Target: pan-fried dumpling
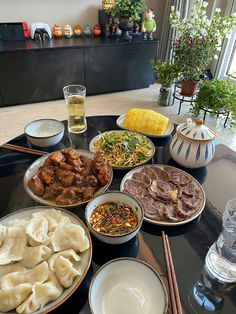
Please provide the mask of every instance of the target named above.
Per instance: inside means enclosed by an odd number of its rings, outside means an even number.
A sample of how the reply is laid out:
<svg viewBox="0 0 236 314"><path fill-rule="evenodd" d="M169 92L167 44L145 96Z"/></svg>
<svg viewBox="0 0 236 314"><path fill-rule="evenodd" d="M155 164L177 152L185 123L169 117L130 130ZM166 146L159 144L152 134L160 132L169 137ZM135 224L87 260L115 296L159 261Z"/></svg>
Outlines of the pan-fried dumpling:
<svg viewBox="0 0 236 314"><path fill-rule="evenodd" d="M4 242L0 249L0 265L5 265L10 263L13 261L18 261L22 259L23 258L23 254L26 246L26 240L27 238L25 233L23 229L16 227L8 227L7 229L7 233L5 237Z"/></svg>
<svg viewBox="0 0 236 314"><path fill-rule="evenodd" d="M46 261L44 261L44 262L33 268L29 270L16 272L11 273L6 275L0 279L0 288L3 289L7 289L15 287L23 283L26 283L33 284L37 282L41 283L45 282L48 278L49 274L49 270L48 265Z"/></svg>
<svg viewBox="0 0 236 314"><path fill-rule="evenodd" d="M0 268L0 278L1 278L6 275L10 273L20 271L24 271L25 269L24 265L23 267L19 262L15 263L6 265L1 265Z"/></svg>
<svg viewBox="0 0 236 314"><path fill-rule="evenodd" d="M67 259L62 256L60 256L56 259L55 264L55 273L61 285L66 288L71 287L75 278L75 277L80 275L80 272L74 268L72 263Z"/></svg>
<svg viewBox="0 0 236 314"><path fill-rule="evenodd" d="M0 225L0 247L1 247L4 241L7 231L7 227L1 224Z"/></svg>
<svg viewBox="0 0 236 314"><path fill-rule="evenodd" d="M81 275L81 271L80 268L79 263L78 263L81 259L79 255L77 255L75 251L71 249L67 250L65 250L54 254L49 258L47 262L48 262L49 268L51 271L55 271L55 266L54 268L55 262L59 256L64 256L62 257L66 258L72 262L74 268L76 268L80 273Z"/></svg>
<svg viewBox="0 0 236 314"><path fill-rule="evenodd" d="M47 282L40 284L42 283L37 283L34 285L32 290L33 292L25 302L24 302L19 306L16 308L17 313L32 313L38 310L40 310L48 303L53 301L57 299L62 295L63 289L53 272L50 272L49 277Z"/></svg>
<svg viewBox="0 0 236 314"><path fill-rule="evenodd" d="M48 259L51 254L51 249L48 247L44 245L38 245L40 246L29 247L27 246L24 252L23 259L19 262L24 266L30 268L32 268L36 266L38 264Z"/></svg>
<svg viewBox="0 0 236 314"><path fill-rule="evenodd" d="M50 232L54 230L61 222L64 218L68 218L62 215L60 210L52 209L47 209L49 210L44 210L40 212L35 213L34 212L33 217L43 217L47 220L48 224L48 231ZM69 221L70 223L70 220Z"/></svg>
<svg viewBox="0 0 236 314"><path fill-rule="evenodd" d="M51 238L51 242L53 246L54 251L56 252L68 249L72 249L77 252L82 252L88 249L89 247L89 241L84 229L80 226L75 224L70 223L72 224L59 225Z"/></svg>
<svg viewBox="0 0 236 314"><path fill-rule="evenodd" d="M9 289L0 290L0 311L3 312L7 312L14 309L20 305L27 297L31 292L32 290L32 286L31 284L23 283L25 284L20 284L19 286Z"/></svg>
<svg viewBox="0 0 236 314"><path fill-rule="evenodd" d="M25 231L25 229L27 225L28 223L29 225L29 220L23 219L14 219L16 220L11 220L8 224L9 227L14 227L12 226L23 228Z"/></svg>
<svg viewBox="0 0 236 314"><path fill-rule="evenodd" d="M26 234L30 237L28 238L34 240L31 242L35 244L37 243L46 245L50 243L50 240L48 236L48 224L47 220L43 217L35 217L31 219L29 223L26 227Z"/></svg>

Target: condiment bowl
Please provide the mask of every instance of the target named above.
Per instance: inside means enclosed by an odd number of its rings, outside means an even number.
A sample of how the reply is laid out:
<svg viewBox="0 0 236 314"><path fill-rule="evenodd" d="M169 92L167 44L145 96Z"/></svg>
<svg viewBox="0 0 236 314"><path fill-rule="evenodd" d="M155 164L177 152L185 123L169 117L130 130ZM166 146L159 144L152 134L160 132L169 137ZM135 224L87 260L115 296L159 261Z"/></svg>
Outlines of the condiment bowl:
<svg viewBox="0 0 236 314"><path fill-rule="evenodd" d="M88 227L91 232L96 238L102 242L109 244L121 244L126 242L132 239L139 231L141 227L143 220L143 216L144 216L142 207L136 199L129 195L125 193L117 191L110 191L103 194L99 195L94 198L87 204L85 212L85 219ZM136 228L128 233L120 235L112 235L106 234L102 232L99 232L93 228L93 227L90 223L90 218L93 212L96 207L103 204L108 202L123 203L131 207L136 211L138 218L138 224Z"/></svg>
<svg viewBox="0 0 236 314"><path fill-rule="evenodd" d="M26 125L24 131L27 137L27 138L33 145L41 147L47 147L52 146L58 144L61 140L64 134L64 124L61 122L57 120L53 119L40 119L32 122Z"/></svg>

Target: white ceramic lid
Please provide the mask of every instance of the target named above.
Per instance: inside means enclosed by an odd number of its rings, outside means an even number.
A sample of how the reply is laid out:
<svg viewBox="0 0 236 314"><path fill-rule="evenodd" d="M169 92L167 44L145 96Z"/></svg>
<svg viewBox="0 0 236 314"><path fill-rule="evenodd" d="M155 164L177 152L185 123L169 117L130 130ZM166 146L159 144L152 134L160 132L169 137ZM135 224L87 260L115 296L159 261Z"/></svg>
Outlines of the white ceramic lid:
<svg viewBox="0 0 236 314"><path fill-rule="evenodd" d="M180 124L177 128L177 133L186 138L195 141L210 141L214 139L215 135L214 131L209 128L203 124L203 120L199 118L197 118L193 123L192 119L188 118L185 123Z"/></svg>

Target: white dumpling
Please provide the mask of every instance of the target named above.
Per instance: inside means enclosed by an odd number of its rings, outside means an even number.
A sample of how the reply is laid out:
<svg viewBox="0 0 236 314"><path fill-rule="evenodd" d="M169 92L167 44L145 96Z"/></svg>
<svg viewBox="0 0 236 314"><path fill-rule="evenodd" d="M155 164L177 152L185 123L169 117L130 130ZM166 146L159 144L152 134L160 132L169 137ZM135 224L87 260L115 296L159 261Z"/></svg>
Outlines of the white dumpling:
<svg viewBox="0 0 236 314"><path fill-rule="evenodd" d="M48 231L50 232L54 230L58 225L59 224L61 223L64 218L69 218L62 215L60 210L52 209L47 209L49 210L44 210L40 212L35 213L34 212L33 217L43 217L47 220L48 224ZM70 223L70 220L69 221Z"/></svg>
<svg viewBox="0 0 236 314"><path fill-rule="evenodd" d="M16 220L11 220L8 224L9 227L14 227L12 226L23 228L25 231L25 229L29 222L29 220L23 219L14 219Z"/></svg>
<svg viewBox="0 0 236 314"><path fill-rule="evenodd" d="M16 272L11 273L4 276L0 279L0 288L5 289L7 289L15 287L23 283L26 283L33 284L37 282L41 283L45 282L48 278L49 274L49 270L48 265L46 261L43 262L37 266L29 270Z"/></svg>
<svg viewBox="0 0 236 314"><path fill-rule="evenodd" d="M77 255L75 251L71 249L67 250L65 250L54 254L49 258L47 262L48 262L49 268L51 271L55 271L55 262L59 256L64 256L62 257L66 258L72 262L74 268L75 268L80 271L80 275L81 273L80 267L78 262L81 260L81 259L79 255Z"/></svg>
<svg viewBox="0 0 236 314"><path fill-rule="evenodd" d="M25 233L23 229L16 227L8 227L7 229L7 233L5 237L4 242L0 249L0 265L5 265L10 263L13 261L18 261L22 259L23 255L26 245L27 238Z"/></svg>
<svg viewBox="0 0 236 314"><path fill-rule="evenodd" d="M60 283L63 287L67 288L71 287L75 278L75 277L80 275L80 272L74 268L72 263L67 259L62 256L60 256L56 259L55 264L55 273Z"/></svg>
<svg viewBox="0 0 236 314"><path fill-rule="evenodd" d="M48 236L48 224L47 220L43 217L35 217L31 219L29 223L26 227L26 233L29 237L28 242L29 240L30 245L32 245L30 242L31 238L33 240L32 243L34 243L33 247L36 244L43 244L47 243L46 245L50 243L50 240Z"/></svg>
<svg viewBox="0 0 236 314"><path fill-rule="evenodd" d="M88 249L89 247L89 240L86 234L84 229L80 226L75 224L66 224L64 225L59 225L51 238L51 242L53 246L54 251L57 252L62 250L71 249L72 249L77 252L82 252Z"/></svg>
<svg viewBox="0 0 236 314"><path fill-rule="evenodd" d="M0 265L0 278L1 278L6 275L10 273L20 271L24 271L25 269L24 265L23 267L19 262L16 263L4 265Z"/></svg>
<svg viewBox="0 0 236 314"><path fill-rule="evenodd" d="M31 293L32 289L32 285L30 284L25 283L10 289L0 290L0 311L3 312L7 312L14 309L20 305L28 296Z"/></svg>
<svg viewBox="0 0 236 314"><path fill-rule="evenodd" d="M24 252L23 259L19 262L24 266L30 268L32 268L36 266L38 264L42 262L47 260L51 254L51 249L48 247L44 245L38 245L40 246L29 247L27 246Z"/></svg>
<svg viewBox="0 0 236 314"><path fill-rule="evenodd" d="M4 241L5 237L7 233L7 227L1 224L0 225L0 247L1 247Z"/></svg>
<svg viewBox="0 0 236 314"><path fill-rule="evenodd" d="M53 272L50 272L49 277L47 282L41 284L37 283L34 285L32 290L33 292L25 302L24 302L19 306L16 308L17 313L26 313L24 314L32 313L38 310L42 310L44 306L48 303L53 301L59 298L63 292L63 289Z"/></svg>

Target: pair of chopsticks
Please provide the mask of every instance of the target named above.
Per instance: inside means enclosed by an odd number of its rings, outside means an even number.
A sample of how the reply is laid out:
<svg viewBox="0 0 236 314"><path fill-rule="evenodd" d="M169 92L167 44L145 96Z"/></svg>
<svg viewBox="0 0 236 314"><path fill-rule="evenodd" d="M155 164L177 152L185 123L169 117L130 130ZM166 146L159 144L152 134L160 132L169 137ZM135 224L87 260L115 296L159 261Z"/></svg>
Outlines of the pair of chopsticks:
<svg viewBox="0 0 236 314"><path fill-rule="evenodd" d="M170 293L170 297L172 309L172 313L175 314L181 314L183 313L180 299L178 286L176 277L175 272L172 256L169 242L168 237L165 233L166 232L162 231L162 237L164 249L166 265L167 266L168 280Z"/></svg>
<svg viewBox="0 0 236 314"><path fill-rule="evenodd" d="M33 155L42 156L46 154L47 154L47 152L38 150L36 150L24 147L16 145L5 143L6 144L2 144L1 147L2 148L12 151L23 153L29 154Z"/></svg>

